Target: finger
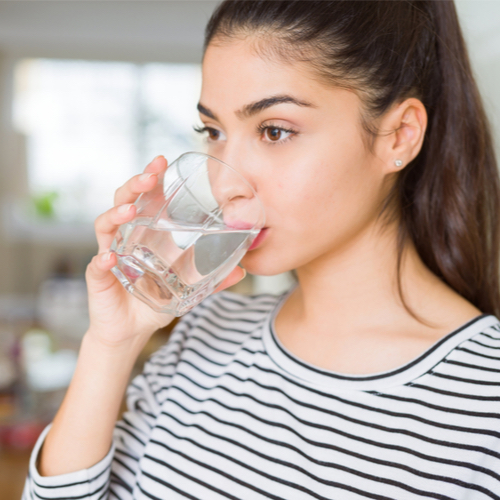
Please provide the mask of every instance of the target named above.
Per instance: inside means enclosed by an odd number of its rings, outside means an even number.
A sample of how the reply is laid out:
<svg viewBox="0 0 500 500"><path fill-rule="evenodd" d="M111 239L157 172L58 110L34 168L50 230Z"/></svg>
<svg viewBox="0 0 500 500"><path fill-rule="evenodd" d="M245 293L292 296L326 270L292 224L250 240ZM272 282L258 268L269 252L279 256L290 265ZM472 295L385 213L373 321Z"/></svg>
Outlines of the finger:
<svg viewBox="0 0 500 500"><path fill-rule="evenodd" d="M145 173L153 173L158 174L163 173L167 169L168 165L167 161L163 155L158 155L160 156L155 157L146 167L144 170Z"/></svg>
<svg viewBox="0 0 500 500"><path fill-rule="evenodd" d="M98 293L104 291L114 285L116 281L116 277L110 272L111 268L117 264L116 255L112 252L103 252L93 257L86 270L87 285L90 292Z"/></svg>
<svg viewBox="0 0 500 500"><path fill-rule="evenodd" d="M146 167L144 173L135 176L130 179L122 186L115 191L114 204L115 206L134 202L141 193L149 191L155 187L159 176L161 174L167 169L167 160L162 156L158 156Z"/></svg>
<svg viewBox="0 0 500 500"><path fill-rule="evenodd" d="M138 196L142 193L151 191L157 184L158 178L157 174L151 173L145 173L134 176L123 185L115 191L114 200L114 207L128 203L133 203L137 200Z"/></svg>
<svg viewBox="0 0 500 500"><path fill-rule="evenodd" d="M116 207L115 207L107 211L96 218L94 225L98 245L100 253L108 251L120 225L130 221L135 217L136 211L136 207L130 203Z"/></svg>
<svg viewBox="0 0 500 500"><path fill-rule="evenodd" d="M225 289L234 285L244 279L246 275L246 270L238 266L222 281L222 282L214 291L214 293L221 291Z"/></svg>

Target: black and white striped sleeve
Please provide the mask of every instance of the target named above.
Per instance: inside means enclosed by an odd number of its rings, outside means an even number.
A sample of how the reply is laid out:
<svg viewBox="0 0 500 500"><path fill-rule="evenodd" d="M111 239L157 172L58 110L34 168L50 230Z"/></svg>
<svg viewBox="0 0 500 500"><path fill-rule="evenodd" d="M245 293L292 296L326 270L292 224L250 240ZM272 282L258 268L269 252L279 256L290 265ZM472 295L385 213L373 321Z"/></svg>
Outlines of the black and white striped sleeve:
<svg viewBox="0 0 500 500"><path fill-rule="evenodd" d="M134 490L139 463L160 408L155 397L155 388L159 379L163 387L169 385L169 372L174 373L185 328L181 320L174 330L168 342L146 361L143 373L135 377L128 386L126 394L127 409L115 426L112 443L109 451L103 459L89 468L55 476L40 476L36 466L39 454L52 423L45 428L37 441L31 455L28 472L23 493L22 500L39 500L77 498L81 500L94 500L115 499L126 500L134 498Z"/></svg>
<svg viewBox="0 0 500 500"><path fill-rule="evenodd" d="M112 444L108 453L102 460L90 468L65 474L54 476L41 476L38 471L36 466L38 457L46 437L52 425L52 422L44 430L38 439L30 457L29 468L22 497L22 500L55 499L64 499L74 497L85 499L101 499L106 498L109 480L111 463L114 451L114 444Z"/></svg>
<svg viewBox="0 0 500 500"><path fill-rule="evenodd" d="M139 462L143 455L160 410L157 394L170 386L171 379L176 370L189 322L189 312L175 327L168 342L150 357L145 364L143 373L135 377L127 388L127 410L116 424L113 439L115 449L110 472L109 499L130 500L136 498L136 478L139 467Z"/></svg>

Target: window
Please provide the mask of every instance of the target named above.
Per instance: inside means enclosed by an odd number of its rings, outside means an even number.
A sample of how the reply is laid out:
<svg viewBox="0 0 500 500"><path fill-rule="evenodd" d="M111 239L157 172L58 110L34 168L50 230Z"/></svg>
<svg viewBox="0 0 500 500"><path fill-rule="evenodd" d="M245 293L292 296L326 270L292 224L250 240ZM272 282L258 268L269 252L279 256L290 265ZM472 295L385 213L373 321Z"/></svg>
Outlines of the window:
<svg viewBox="0 0 500 500"><path fill-rule="evenodd" d="M201 141L192 130L192 125L199 122L196 106L200 94L201 69L199 64L142 64L44 59L26 59L18 62L15 69L13 114L14 128L26 136L26 146L29 189L33 196L45 199L45 213L61 221L91 222L98 215L112 206L114 190L131 176L142 171L148 162L160 153L171 161L185 151L202 149Z"/></svg>

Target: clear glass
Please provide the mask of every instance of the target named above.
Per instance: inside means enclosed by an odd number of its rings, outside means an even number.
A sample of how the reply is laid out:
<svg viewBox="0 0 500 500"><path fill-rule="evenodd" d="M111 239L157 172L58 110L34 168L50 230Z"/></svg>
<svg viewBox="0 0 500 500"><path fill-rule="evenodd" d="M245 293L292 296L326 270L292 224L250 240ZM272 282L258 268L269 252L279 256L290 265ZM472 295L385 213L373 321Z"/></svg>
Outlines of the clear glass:
<svg viewBox="0 0 500 500"><path fill-rule="evenodd" d="M181 316L208 296L229 274L239 262L263 227L265 220L263 206L249 182L235 170L220 160L203 153L189 152L182 155L172 163L151 192L144 193L136 200L137 214L132 221L121 226L111 247L119 261L112 271L127 291L143 301L156 311Z"/></svg>

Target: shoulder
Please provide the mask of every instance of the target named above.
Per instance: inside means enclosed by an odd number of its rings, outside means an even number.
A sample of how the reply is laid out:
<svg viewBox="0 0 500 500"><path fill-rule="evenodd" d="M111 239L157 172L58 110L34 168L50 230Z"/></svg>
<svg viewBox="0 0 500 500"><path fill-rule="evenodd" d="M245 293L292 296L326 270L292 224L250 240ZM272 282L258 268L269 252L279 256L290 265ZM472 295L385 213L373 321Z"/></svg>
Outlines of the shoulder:
<svg viewBox="0 0 500 500"><path fill-rule="evenodd" d="M277 305L282 295L262 294L248 296L226 291L222 291L208 297L181 318L173 330L169 340L150 357L145 368L155 370L155 366L168 364L179 360L182 351L194 344L200 344L215 346L225 351L229 350L233 351L258 329Z"/></svg>
<svg viewBox="0 0 500 500"><path fill-rule="evenodd" d="M223 291L209 297L186 315L182 322L188 336L195 333L199 335L210 334L235 342L241 342L247 336L256 330L262 322L266 320L277 304L281 296L265 294L246 296L227 291Z"/></svg>
<svg viewBox="0 0 500 500"><path fill-rule="evenodd" d="M452 390L463 397L476 400L476 404L483 404L500 403L498 392L500 385L500 323L496 317L485 315L460 329L456 334L459 339L454 348L432 371L434 376L443 379L442 383L447 383L446 390Z"/></svg>
<svg viewBox="0 0 500 500"><path fill-rule="evenodd" d="M214 380L225 373L229 366L242 356L246 359L250 356L262 351L262 326L279 300L279 296L265 295L244 296L230 292L224 291L209 297L182 317L173 330L169 340L149 358L144 367L144 371L160 404L165 398L169 388L175 381L187 377L202 385Z"/></svg>
<svg viewBox="0 0 500 500"><path fill-rule="evenodd" d="M265 294L251 295L242 295L227 291L222 291L209 297L187 314L193 318L207 317L214 316L235 321L242 320L253 320L262 318L271 312L278 302L282 295Z"/></svg>
<svg viewBox="0 0 500 500"><path fill-rule="evenodd" d="M485 366L493 365L500 373L500 321L495 316L484 316L481 320L485 322L483 327L478 329L458 347L461 353L467 360L470 365L475 365L479 369ZM480 319L477 323L482 323Z"/></svg>

